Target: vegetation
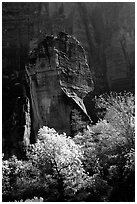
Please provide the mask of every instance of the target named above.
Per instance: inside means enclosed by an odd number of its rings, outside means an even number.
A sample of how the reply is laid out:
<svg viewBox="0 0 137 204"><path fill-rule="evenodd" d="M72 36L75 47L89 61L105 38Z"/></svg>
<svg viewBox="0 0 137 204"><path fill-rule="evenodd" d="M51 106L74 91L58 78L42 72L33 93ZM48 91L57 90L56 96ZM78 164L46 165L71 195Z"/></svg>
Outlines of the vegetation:
<svg viewBox="0 0 137 204"><path fill-rule="evenodd" d="M46 127L41 128L38 133L38 139L36 143L30 146L27 150L27 160L25 161L19 160L14 156L8 160L3 160L3 201L47 202L48 201L83 201L96 202L113 201L117 202L124 201L132 202L135 198L135 126L134 122L135 116L135 97L130 93L118 94L112 93L109 95L104 95L96 98L96 102L101 118L96 125L87 125L87 128L81 132L79 130L79 124L77 134L73 139L63 134L59 134L53 129ZM81 125L82 121L78 120Z"/></svg>
<svg viewBox="0 0 137 204"><path fill-rule="evenodd" d="M96 99L98 109L103 110L104 117L96 125L89 127L87 131L83 134L78 134L75 138L75 142L80 145L83 145L84 155L84 159L83 161L85 170L91 175L98 174L102 182L105 182L106 186L109 190L105 192L105 196L100 191L97 200L102 194L109 201L134 201L135 173L135 167L134 169L135 161L135 126L134 122L135 116L135 99L132 93L128 93L120 94L112 93L109 95L103 95ZM102 190L102 186L100 186L100 190ZM98 110L99 114L103 112L99 111Z"/></svg>
<svg viewBox="0 0 137 204"><path fill-rule="evenodd" d="M76 109L73 109L71 113L71 128L72 136L76 135L78 132L83 132L84 130L85 129L86 129L87 124L87 120L83 117L82 113Z"/></svg>

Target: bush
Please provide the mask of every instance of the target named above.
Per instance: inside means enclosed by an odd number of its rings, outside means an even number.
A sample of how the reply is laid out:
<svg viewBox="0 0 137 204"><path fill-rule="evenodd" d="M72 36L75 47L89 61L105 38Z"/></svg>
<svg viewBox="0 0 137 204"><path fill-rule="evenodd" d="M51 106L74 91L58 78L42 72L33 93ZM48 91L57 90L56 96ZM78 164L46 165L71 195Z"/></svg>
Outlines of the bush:
<svg viewBox="0 0 137 204"><path fill-rule="evenodd" d="M43 198L42 197L38 198L39 197L35 197L32 199L28 199L23 202L42 202L43 202ZM18 201L14 201L17 202L22 202L24 201L22 200Z"/></svg>
<svg viewBox="0 0 137 204"><path fill-rule="evenodd" d="M11 201L23 199L27 199L27 196L30 196L30 198L33 198L35 194L35 190L33 188L34 186L38 186L39 182L38 183L38 178L39 172L38 174L38 169L35 168L30 161L25 161L19 160L14 156L13 156L8 160L4 160L2 165L3 175L2 181L3 201Z"/></svg>

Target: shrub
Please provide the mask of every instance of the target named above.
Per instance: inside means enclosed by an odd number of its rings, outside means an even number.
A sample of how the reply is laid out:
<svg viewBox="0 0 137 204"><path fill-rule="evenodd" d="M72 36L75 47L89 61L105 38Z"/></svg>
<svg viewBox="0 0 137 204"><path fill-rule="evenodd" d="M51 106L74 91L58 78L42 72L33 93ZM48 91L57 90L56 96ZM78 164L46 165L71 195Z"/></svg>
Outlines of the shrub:
<svg viewBox="0 0 137 204"><path fill-rule="evenodd" d="M26 199L28 195L30 198L34 197L33 187L36 186L38 186L39 182L38 183L38 178L39 172L38 174L38 169L35 168L30 161L25 161L19 160L14 156L13 156L8 160L3 160L2 171L3 169L2 185L3 197L3 201L13 201L15 200Z"/></svg>
<svg viewBox="0 0 137 204"><path fill-rule="evenodd" d="M42 197L38 198L39 197L35 197L32 199L28 199L23 202L42 202L43 202L43 198ZM14 201L17 202L22 202L24 201L22 200L18 201Z"/></svg>

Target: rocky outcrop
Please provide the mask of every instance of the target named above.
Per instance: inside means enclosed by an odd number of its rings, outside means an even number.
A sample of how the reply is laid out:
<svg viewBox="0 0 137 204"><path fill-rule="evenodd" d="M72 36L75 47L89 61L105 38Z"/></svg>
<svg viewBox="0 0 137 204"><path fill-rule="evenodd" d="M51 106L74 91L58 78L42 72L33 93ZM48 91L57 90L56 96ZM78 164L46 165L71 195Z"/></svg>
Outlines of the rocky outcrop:
<svg viewBox="0 0 137 204"><path fill-rule="evenodd" d="M33 127L36 133L39 128L44 125L55 128L59 132L65 132L70 135L71 131L71 115L72 107L75 106L81 110L88 120L91 120L87 113L83 100L86 95L93 90L93 83L89 68L83 47L81 45L75 38L65 33L60 32L57 37L51 36L45 36L41 42L35 43L36 46L33 45L33 50L30 51L29 59L29 63L26 67L26 72L28 77L28 81L30 88L31 97L33 112Z"/></svg>

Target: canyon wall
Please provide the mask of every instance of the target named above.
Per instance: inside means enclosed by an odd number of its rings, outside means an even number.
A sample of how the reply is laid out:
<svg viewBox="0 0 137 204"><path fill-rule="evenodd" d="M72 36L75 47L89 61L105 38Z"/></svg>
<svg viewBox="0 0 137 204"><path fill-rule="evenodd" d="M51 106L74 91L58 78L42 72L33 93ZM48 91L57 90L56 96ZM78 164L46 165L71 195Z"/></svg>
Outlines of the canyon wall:
<svg viewBox="0 0 137 204"><path fill-rule="evenodd" d="M3 5L3 71L5 76L8 71L8 75L17 72L21 69L23 69L27 59L27 53L31 40L35 38L37 39L40 35L47 34L52 34L56 35L59 31L64 31L69 34L74 35L81 43L86 51L86 53L91 72L94 77L95 87L96 92L102 92L108 90L113 90L134 89L134 56L135 50L134 46L135 40L135 4L132 2L92 2L86 3L66 2L46 2L26 3L22 2L18 3L5 3ZM129 87L128 88L126 81L133 81L133 84L128 83ZM132 75L132 80L128 79Z"/></svg>

